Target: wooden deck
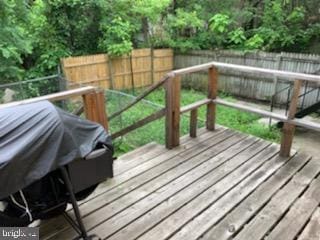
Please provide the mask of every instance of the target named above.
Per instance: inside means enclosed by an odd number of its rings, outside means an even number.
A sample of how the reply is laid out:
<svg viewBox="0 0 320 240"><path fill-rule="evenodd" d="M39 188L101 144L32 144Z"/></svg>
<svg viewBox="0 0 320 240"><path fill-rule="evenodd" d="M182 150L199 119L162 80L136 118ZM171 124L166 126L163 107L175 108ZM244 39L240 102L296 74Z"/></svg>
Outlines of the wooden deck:
<svg viewBox="0 0 320 240"><path fill-rule="evenodd" d="M122 240L140 239L147 240L179 239L183 240L204 239L212 240L235 239L239 240L262 239L268 236L267 240L276 239L320 240L320 159L313 158L303 153L294 153L291 158L282 158L278 156L279 146L257 138L220 127L212 133L203 129L198 130L198 138L182 137L180 146L171 150L155 143L151 143L122 157L115 162L115 177L100 186L93 195L80 204L86 228L103 239ZM41 223L40 231L41 239L71 239L77 235L62 217Z"/></svg>

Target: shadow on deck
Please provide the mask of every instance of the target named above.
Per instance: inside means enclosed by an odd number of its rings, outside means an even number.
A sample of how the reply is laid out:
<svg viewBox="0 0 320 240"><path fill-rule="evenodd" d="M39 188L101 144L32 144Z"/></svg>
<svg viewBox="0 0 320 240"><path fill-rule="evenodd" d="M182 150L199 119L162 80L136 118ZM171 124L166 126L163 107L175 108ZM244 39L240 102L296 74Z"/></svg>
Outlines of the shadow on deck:
<svg viewBox="0 0 320 240"><path fill-rule="evenodd" d="M257 138L220 127L212 132L200 129L198 138L182 137L180 146L169 151L163 146L152 143L123 156L114 163L115 177L103 184L86 200L81 203L80 208L83 215L85 225L91 234L95 233L103 239L121 240L140 239L185 239L220 239L262 239L266 236L270 239L320 239L320 177L320 161L301 153L294 153L291 158L279 158L279 146ZM41 224L40 231L41 239L73 239L77 234L61 216L60 217Z"/></svg>

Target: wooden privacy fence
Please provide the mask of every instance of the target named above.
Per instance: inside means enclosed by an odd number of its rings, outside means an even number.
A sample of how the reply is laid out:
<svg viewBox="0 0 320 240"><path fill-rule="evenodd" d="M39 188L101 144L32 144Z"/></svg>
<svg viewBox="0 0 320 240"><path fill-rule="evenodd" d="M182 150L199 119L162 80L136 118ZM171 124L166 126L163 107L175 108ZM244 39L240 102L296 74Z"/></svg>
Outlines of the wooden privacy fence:
<svg viewBox="0 0 320 240"><path fill-rule="evenodd" d="M216 61L255 67L294 72L313 74L320 75L320 55L311 54L289 53L285 53L249 52L230 50L219 50L215 51L207 50L198 50L185 53L176 53L174 61L175 69L183 68L205 63L212 61ZM276 76L269 78L262 74L258 73L239 72L235 69L222 69L220 72L220 79L219 90L224 91L233 95L256 100L269 101L274 94L278 92L274 100L278 105L287 103L288 88L290 84L285 78ZM191 75L187 75L182 78L187 80L182 84L189 85L194 88L206 89L206 72L198 72ZM304 102L306 106L311 105L316 102L319 97L317 92L315 91L307 95ZM311 84L307 85L304 91L310 91L315 86ZM285 92L280 90L286 89Z"/></svg>
<svg viewBox="0 0 320 240"><path fill-rule="evenodd" d="M170 49L138 49L133 51L127 56L112 58L105 54L101 54L88 56L72 57L62 59L61 62L64 74L68 81L77 85L88 85L100 87L106 89L131 89L148 86L158 81L166 73L173 69L173 51Z"/></svg>
<svg viewBox="0 0 320 240"><path fill-rule="evenodd" d="M111 116L112 118L120 114L139 102L146 96L157 88L164 84L166 93L165 99L166 107L127 127L112 135L115 138L123 135L148 123L165 116L166 130L166 147L170 149L179 145L180 135L180 114L187 112L191 112L190 117L190 136L195 138L197 126L197 109L202 106L207 105L206 126L208 130L215 130L216 106L218 104L248 112L254 113L265 117L269 117L284 122L281 144L280 156L289 156L291 151L291 147L295 130L295 126L300 126L320 131L320 125L309 121L295 118L295 114L297 109L297 104L299 95L304 82L310 82L316 84L320 84L320 76L261 68L217 62L212 62L204 64L172 71L162 78L159 83L150 88L142 94L134 101L130 104ZM226 101L217 97L219 72L226 70L233 70L240 73L259 74L267 78L281 77L294 83L294 88L291 100L288 116L267 111ZM180 107L181 76L199 72L200 71L207 71L207 85L208 97L204 99L183 107Z"/></svg>

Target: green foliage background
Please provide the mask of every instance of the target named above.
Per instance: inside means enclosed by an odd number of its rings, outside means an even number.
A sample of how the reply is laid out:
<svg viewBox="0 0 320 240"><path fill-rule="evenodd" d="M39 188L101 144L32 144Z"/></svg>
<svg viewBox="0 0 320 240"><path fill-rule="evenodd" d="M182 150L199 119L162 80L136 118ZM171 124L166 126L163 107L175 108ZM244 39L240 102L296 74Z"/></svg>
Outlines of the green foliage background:
<svg viewBox="0 0 320 240"><path fill-rule="evenodd" d="M117 56L130 53L133 48L150 47L164 48L169 47L182 51L187 51L193 49L208 49L227 48L244 50L289 51L308 52L311 47L319 42L320 30L320 17L318 12L320 5L319 0L227 0L219 1L205 0L116 0L0 0L0 83L12 82L24 78L32 78L50 74L55 71L61 57L98 53L105 52L113 56Z"/></svg>

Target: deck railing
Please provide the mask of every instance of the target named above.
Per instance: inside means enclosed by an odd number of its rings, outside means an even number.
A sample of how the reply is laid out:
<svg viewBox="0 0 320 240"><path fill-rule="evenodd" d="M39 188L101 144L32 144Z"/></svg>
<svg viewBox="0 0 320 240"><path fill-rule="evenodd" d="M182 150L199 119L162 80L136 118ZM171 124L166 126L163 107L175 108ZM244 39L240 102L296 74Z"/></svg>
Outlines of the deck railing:
<svg viewBox="0 0 320 240"><path fill-rule="evenodd" d="M190 67L176 70L169 73L159 82L140 95L137 99L124 108L112 115L110 119L116 117L136 104L153 91L163 85L165 85L165 90L166 94L165 98L165 108L113 134L114 138L121 136L150 122L165 116L166 129L165 136L166 147L170 149L179 145L180 135L180 115L186 112L190 112L190 137L196 137L198 108L204 105L207 105L206 122L206 128L209 130L215 130L216 106L218 104L244 111L254 113L266 117L278 120L284 122L282 131L280 155L285 157L290 155L293 138L295 130L295 126L300 126L318 131L320 131L320 124L300 119L295 118L295 114L297 110L299 96L301 87L304 82L313 82L320 87L320 76L314 75L291 72L260 68L231 64L216 62L209 63ZM226 101L217 97L219 72L220 69L229 69L236 70L240 72L251 73L259 73L271 78L280 77L294 82L293 92L290 103L288 115L279 114L252 107ZM181 76L183 75L195 73L201 71L208 71L208 91L207 98L183 107L180 107Z"/></svg>
<svg viewBox="0 0 320 240"><path fill-rule="evenodd" d="M295 114L297 110L299 95L303 82L313 82L320 87L320 76L252 67L218 62L211 62L209 63L172 71L166 75L158 82L149 88L132 102L125 107L110 116L109 121L135 105L152 92L163 85L165 85L165 108L148 116L117 132L112 134L112 138L117 138L164 116L166 129L165 136L166 147L170 149L179 145L180 137L180 115L186 112L190 112L190 137L196 137L197 133L197 122L198 108L205 105L207 106L206 121L206 128L211 131L215 129L216 111L216 105L218 104L244 111L253 113L284 122L281 141L280 155L285 157L290 155L293 138L296 126L300 126L318 131L320 131L320 124L300 119L295 118ZM287 116L223 100L217 97L219 73L219 69L230 69L248 73L259 73L271 77L280 77L294 82L293 92ZM0 105L0 110L5 107L12 106L44 100L54 101L67 99L76 96L83 96L83 109L87 118L91 120L99 123L108 129L108 122L105 109L104 93L93 87L84 87L78 89L66 91L27 100ZM181 75L190 74L200 71L208 71L208 89L207 98L180 108Z"/></svg>
<svg viewBox="0 0 320 240"><path fill-rule="evenodd" d="M65 91L34 98L9 103L0 105L0 110L9 107L18 106L24 104L32 103L46 100L54 102L54 101L65 100L73 97L82 96L83 102L83 109L85 113L86 118L92 121L94 121L102 125L106 129L108 129L108 122L105 107L105 103L104 92L97 89L97 88L88 86L90 87L84 87L72 90Z"/></svg>
<svg viewBox="0 0 320 240"><path fill-rule="evenodd" d="M183 112L191 111L190 118L190 136L196 136L196 126L197 108L203 105L207 105L206 126L208 130L215 130L216 109L216 105L219 104L229 107L271 118L285 122L282 131L280 155L289 157L296 125L315 130L320 131L320 125L309 121L294 118L297 110L299 95L303 82L314 82L320 85L320 76L314 75L290 72L252 67L218 62L211 62L209 63L181 69L173 71L168 74L168 78L166 82L166 147L170 149L179 145L180 133L180 113ZM217 97L219 69L232 69L240 72L253 73L258 73L272 77L281 77L290 81L294 81L294 87L289 109L288 115L277 114L272 112L259 109L252 107L226 101ZM201 71L208 71L208 95L207 99L202 100L187 106L180 108L180 99L181 77L182 75L194 73Z"/></svg>

